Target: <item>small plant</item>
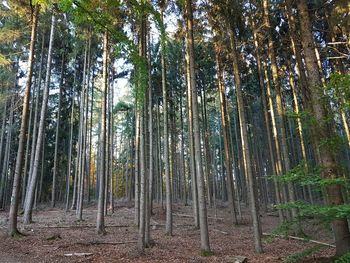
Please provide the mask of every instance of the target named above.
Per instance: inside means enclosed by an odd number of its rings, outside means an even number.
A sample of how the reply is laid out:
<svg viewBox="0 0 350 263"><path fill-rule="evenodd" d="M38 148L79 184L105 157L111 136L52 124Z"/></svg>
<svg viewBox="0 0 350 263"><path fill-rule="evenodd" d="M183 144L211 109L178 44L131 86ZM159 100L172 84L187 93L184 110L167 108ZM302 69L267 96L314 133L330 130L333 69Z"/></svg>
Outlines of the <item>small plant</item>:
<svg viewBox="0 0 350 263"><path fill-rule="evenodd" d="M322 247L319 245L317 245L299 252L290 255L282 262L285 263L294 263L298 262L302 259L315 253L319 251Z"/></svg>
<svg viewBox="0 0 350 263"><path fill-rule="evenodd" d="M209 250L210 251L206 250L201 250L201 256L206 257L212 256L214 253L213 252Z"/></svg>
<svg viewBox="0 0 350 263"><path fill-rule="evenodd" d="M350 262L350 252L347 253L338 258L333 261L335 263L346 263Z"/></svg>

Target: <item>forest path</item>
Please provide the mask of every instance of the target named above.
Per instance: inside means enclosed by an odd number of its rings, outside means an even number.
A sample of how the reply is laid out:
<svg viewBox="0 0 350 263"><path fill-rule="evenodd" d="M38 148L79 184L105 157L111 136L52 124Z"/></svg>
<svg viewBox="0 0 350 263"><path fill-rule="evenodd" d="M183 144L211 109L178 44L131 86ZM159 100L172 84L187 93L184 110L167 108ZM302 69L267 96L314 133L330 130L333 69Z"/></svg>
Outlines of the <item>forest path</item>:
<svg viewBox="0 0 350 263"><path fill-rule="evenodd" d="M301 251L314 245L309 243L295 240L276 239L271 242L264 242L264 253L260 255L254 253L252 230L249 221L249 216L244 216L239 225L235 226L230 225L228 220L229 216L225 209L221 208L217 210L217 218L224 218L217 220L213 209L209 209L209 229L211 248L215 254L209 257L200 256L200 243L199 230L193 229L193 220L191 216L191 207L187 206L174 205L174 236L170 237L165 235L165 212L158 203L154 205L154 214L151 221L152 227L151 234L154 244L151 248L147 248L144 255L140 255L135 247L138 235L137 228L133 225L134 211L131 205L124 202L117 202L114 214L106 216L107 235L101 237L95 233L96 211L95 206L90 206L84 209L83 222L75 222L75 211L65 212L58 208L53 209L49 208L37 211L33 215L34 223L25 227L20 223L20 229L28 235L19 239L13 239L6 237L6 212L0 212L0 263L63 262L231 262L229 256L246 256L249 263L272 262L282 262L289 254ZM268 233L277 223L277 217L262 215L263 231ZM316 256L325 256L334 254L334 248L324 248ZM72 253L88 253L84 256L64 256ZM248 215L247 210L243 215Z"/></svg>

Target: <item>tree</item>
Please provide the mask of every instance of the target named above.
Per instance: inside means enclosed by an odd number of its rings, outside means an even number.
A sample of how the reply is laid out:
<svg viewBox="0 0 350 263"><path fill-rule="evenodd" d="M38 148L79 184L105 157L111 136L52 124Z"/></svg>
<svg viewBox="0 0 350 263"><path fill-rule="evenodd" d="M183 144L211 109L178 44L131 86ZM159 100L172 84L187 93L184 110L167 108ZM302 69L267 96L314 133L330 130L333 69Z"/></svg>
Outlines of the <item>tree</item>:
<svg viewBox="0 0 350 263"><path fill-rule="evenodd" d="M28 72L28 77L25 90L25 94L23 102L23 107L22 111L21 124L18 149L17 153L15 170L13 186L12 190L11 203L9 215L9 220L8 231L9 235L14 236L19 234L17 227L17 218L19 202L19 192L21 183L22 163L24 155L24 146L26 139L26 135L28 123L29 107L30 95L32 83L32 79L34 59L34 53L36 41L37 28L39 12L40 5L35 5L35 11L32 18L32 25L30 47L29 51Z"/></svg>
<svg viewBox="0 0 350 263"><path fill-rule="evenodd" d="M107 89L108 81L107 83L108 71L107 73L108 67L109 38L108 33L106 30L103 37L103 77L102 90L101 113L101 131L100 140L101 154L100 161L99 184L98 206L97 219L97 223L96 229L98 234L105 234L104 213L105 210L104 205L105 191L106 191L105 187L106 171L106 139L107 141L106 132L106 117L107 95Z"/></svg>
<svg viewBox="0 0 350 263"><path fill-rule="evenodd" d="M32 212L35 190L37 183L39 165L40 155L43 143L43 139L45 131L45 121L48 101L50 84L51 70L51 59L53 46L54 36L54 32L56 20L55 14L53 12L51 19L51 25L49 45L48 52L48 56L46 70L46 75L44 87L43 97L43 101L40 114L40 119L39 123L35 154L32 173L30 176L30 180L28 189L26 193L24 209L24 223L28 224L32 222Z"/></svg>
<svg viewBox="0 0 350 263"><path fill-rule="evenodd" d="M204 179L202 162L200 136L199 117L197 96L195 80L194 48L193 27L193 21L192 0L186 0L186 29L187 61L189 70L187 78L188 92L190 100L189 104L193 105L192 106L193 120L193 135L191 134L189 135L194 137L194 147L195 161L198 197L199 211L199 221L201 237L201 249L203 253L210 253L209 237L208 230L207 213L205 193L204 184Z"/></svg>
<svg viewBox="0 0 350 263"><path fill-rule="evenodd" d="M319 71L315 49L315 47L308 10L307 3L304 1L297 0L297 4L301 26L301 41L304 53L305 61L305 65L308 75L308 87L310 91L312 110L313 115L316 121L316 128L317 134L314 134L317 148L320 153L320 160L323 167L322 176L327 179L339 178L338 166L334 154L324 143L327 139L334 137L333 127L325 120L329 117L326 106L323 102L324 95L322 89L323 85ZM348 252L350 248L350 239L348 223L346 218L341 218L333 220L332 225L336 246L336 254L339 256ZM333 184L326 187L326 201L328 205L336 206L344 204L344 200L342 194L341 185L337 184Z"/></svg>

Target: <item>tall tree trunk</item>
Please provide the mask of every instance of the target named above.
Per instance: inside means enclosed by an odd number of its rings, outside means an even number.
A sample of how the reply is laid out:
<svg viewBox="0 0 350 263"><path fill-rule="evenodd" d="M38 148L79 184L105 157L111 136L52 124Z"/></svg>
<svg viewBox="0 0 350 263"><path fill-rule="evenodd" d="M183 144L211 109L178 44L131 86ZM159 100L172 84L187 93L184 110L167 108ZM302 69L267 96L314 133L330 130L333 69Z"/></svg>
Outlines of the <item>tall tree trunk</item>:
<svg viewBox="0 0 350 263"><path fill-rule="evenodd" d="M306 101L310 100L310 92L307 86L307 80L304 67L302 56L302 52L300 42L297 34L297 30L295 18L295 15L293 14L292 5L293 0L286 0L285 2L286 8L286 12L288 20L290 39L291 37L291 42L293 54L295 55L297 73L299 77L299 79L304 105L305 106L307 105Z"/></svg>
<svg viewBox="0 0 350 263"><path fill-rule="evenodd" d="M284 122L284 111L282 103L282 88L281 81L278 74L278 70L275 52L273 39L271 29L272 31L269 16L269 0L263 0L264 17L264 21L268 31L268 51L271 64L272 76L273 81L276 91L276 106L277 110L276 121L277 128L280 136L279 135L282 156L284 163L284 171L287 172L290 170L290 161L287 142L286 136L286 132ZM293 183L289 182L287 186L289 198L291 202L296 202ZM292 218L297 218L297 212L295 208L292 208Z"/></svg>
<svg viewBox="0 0 350 263"><path fill-rule="evenodd" d="M148 182L147 205L146 225L145 236L145 245L149 247L151 239L150 232L150 224L152 212L153 187L154 162L154 152L153 154L154 149L153 138L154 134L153 133L153 94L152 90L151 67L151 47L150 30L147 30L148 42L148 56L147 60L148 64L148 77L149 75L148 84L148 110L147 108L148 116L148 141L149 145L148 154L149 169L148 170Z"/></svg>
<svg viewBox="0 0 350 263"><path fill-rule="evenodd" d="M23 193L23 197L26 197L25 196L26 192L29 188L29 185L31 178L33 168L35 153L35 148L37 140L38 120L40 102L41 94L41 90L42 76L44 60L45 40L45 31L43 31L42 34L42 41L41 48L40 63L38 79L37 91L35 103L34 118L34 123L33 132L31 145L30 164L28 175L27 182L24 186L25 187L25 191ZM23 198L23 207L24 205L25 198Z"/></svg>
<svg viewBox="0 0 350 263"><path fill-rule="evenodd" d="M101 157L100 162L99 185L98 207L97 216L97 230L96 228L98 234L106 234L104 219L104 205L105 191L106 163L106 115L107 103L108 69L109 68L108 63L108 53L109 47L108 48L109 40L107 29L104 34L103 41L103 74L101 110L101 132L100 137Z"/></svg>
<svg viewBox="0 0 350 263"><path fill-rule="evenodd" d="M192 99L189 104L192 104L193 116L193 125L194 147L195 161L197 184L198 193L199 215L199 220L201 240L201 248L202 252L210 252L209 238L207 217L207 213L204 180L200 137L199 113L198 106L195 76L194 51L193 22L192 0L186 0L186 28L187 34L186 38L187 50L187 62L189 66L188 85L189 83L188 91L191 95Z"/></svg>
<svg viewBox="0 0 350 263"><path fill-rule="evenodd" d="M1 130L0 147L0 170L1 172L4 165L3 158L5 154L6 157L6 149L3 152L3 147L5 139L6 130L7 130L6 124L7 118L7 105L8 103L6 99L5 102L2 111L3 109L2 120ZM0 200L3 198L4 186L4 174L2 173L0 180ZM2 202L3 201L0 201L0 206L1 206ZM7 145L6 144L5 149L6 147ZM7 139L6 142L7 143Z"/></svg>
<svg viewBox="0 0 350 263"><path fill-rule="evenodd" d="M223 70L222 65L220 59L220 48L216 46L216 62L218 70L217 74L218 78L218 87L219 93L220 103L221 123L223 132L224 148L225 161L224 162L226 170L227 183L226 185L228 196L228 200L230 209L232 224L238 224L235 206L234 199L234 189L232 180L233 170L232 165L233 153L230 146L230 133L228 125L228 119L227 104L225 92L225 88L223 76Z"/></svg>
<svg viewBox="0 0 350 263"><path fill-rule="evenodd" d="M252 19L251 21L254 32L253 31L253 36L256 55L258 72L259 78L259 83L261 90L261 98L263 107L265 123L266 127L268 143L270 157L272 173L275 177L277 175L275 155L274 154L273 141L272 137L276 133L271 134L271 125L268 112L270 111L271 117L273 124L275 123L274 114L274 109L272 103L272 97L266 98L267 94L266 93L270 94L270 87L269 83L265 83L267 87L265 92L264 77L264 70L259 49L259 44L255 21ZM281 204L281 200L280 191L278 183L274 179L274 185L277 205ZM284 219L282 210L278 208L279 219L282 224ZM267 99L269 100L269 104L270 108L268 108Z"/></svg>
<svg viewBox="0 0 350 263"><path fill-rule="evenodd" d="M16 162L12 192L10 210L9 215L8 234L12 236L19 234L17 227L17 220L19 201L19 193L21 182L22 165L24 153L24 148L26 139L27 139L26 135L28 123L29 104L31 88L32 80L35 47L36 39L37 27L39 12L39 5L36 5L32 20L31 40L30 45L28 65L28 77L26 85L22 111L21 124Z"/></svg>
<svg viewBox="0 0 350 263"><path fill-rule="evenodd" d="M109 138L109 150L108 148L109 154L109 167L108 172L109 170L109 174L110 186L109 184L110 189L109 204L109 208L112 214L114 213L114 192L113 194L114 187L113 166L113 156L114 142L113 138L114 134L114 118L113 113L114 93L114 89L113 82L111 82L109 86L109 134L108 132ZM114 75L113 73L112 76Z"/></svg>
<svg viewBox="0 0 350 263"><path fill-rule="evenodd" d="M258 254L263 252L261 241L261 225L260 221L259 208L257 204L257 186L252 170L252 164L247 127L247 123L244 108L243 96L241 88L241 82L239 70L239 62L236 49L237 42L234 30L231 30L230 38L232 54L233 62L233 70L236 94L237 98L237 104L239 117L241 140L243 156L243 161L246 178L249 186L248 188L248 192L250 199L251 217L252 215L254 235L255 250Z"/></svg>
<svg viewBox="0 0 350 263"><path fill-rule="evenodd" d="M6 141L6 145L5 147L3 164L1 172L0 197L0 207L3 208L5 207L6 195L6 186L8 181L9 167L9 162L11 146L12 135L13 125L14 103L15 99L14 101L15 96L12 94L12 98L11 99L9 115L8 122L6 129L7 130Z"/></svg>
<svg viewBox="0 0 350 263"><path fill-rule="evenodd" d="M186 92L187 96L187 112L188 126L189 148L189 162L191 178L192 201L193 214L194 218L194 224L195 228L200 228L199 221L199 214L198 195L197 182L195 162L194 144L193 129L193 117L192 100L192 96L190 88L191 84L190 83L190 65L188 62L188 47L186 44L186 52L185 56L186 64L186 78L187 88Z"/></svg>
<svg viewBox="0 0 350 263"><path fill-rule="evenodd" d="M50 85L52 52L54 37L55 22L56 22L55 14L52 15L49 46L47 62L45 83L44 87L43 100L40 115L39 127L34 160L32 173L30 182L29 187L27 191L25 199L24 214L24 223L28 224L32 222L32 212L35 190L37 183L37 179L39 167L40 154L42 145L43 137L45 130L45 124Z"/></svg>
<svg viewBox="0 0 350 263"><path fill-rule="evenodd" d="M55 208L56 200L56 184L57 166L58 152L59 132L60 124L61 106L62 102L63 84L64 77L65 61L65 57L63 53L62 58L61 75L60 73L61 79L59 85L59 99L57 115L56 131L55 136L55 140L54 161L53 176L52 183L52 187L51 206Z"/></svg>
<svg viewBox="0 0 350 263"><path fill-rule="evenodd" d="M88 88L88 77L87 79L88 66L89 54L88 40L85 45L84 55L83 72L83 76L81 92L80 101L79 123L78 138L78 150L77 173L78 179L77 177L76 202L76 216L77 220L81 221L82 219L83 206L84 192L84 185L86 176L86 141L87 125L86 127L87 119L87 108L88 96L87 92Z"/></svg>
<svg viewBox="0 0 350 263"><path fill-rule="evenodd" d="M140 153L140 114L138 111L138 104L136 101L135 112L135 159L134 164L135 168L134 173L135 173L134 177L135 179L135 201L135 215L134 222L136 226L139 226L140 200L140 191L139 193L140 187L140 173L139 169L140 169L139 165ZM137 97L136 100L137 102Z"/></svg>
<svg viewBox="0 0 350 263"><path fill-rule="evenodd" d="M73 139L74 119L74 109L75 105L74 98L74 91L73 89L72 96L71 108L70 123L70 135L69 146L68 159L68 163L66 185L66 211L68 211L69 205L70 188L70 184L71 180L70 180L72 172L72 159ZM74 77L74 81L73 83L75 83L75 74ZM74 84L73 85L74 88Z"/></svg>
<svg viewBox="0 0 350 263"><path fill-rule="evenodd" d="M308 10L307 2L298 0L297 5L299 12L299 17L301 25L301 40L304 53L306 69L308 74L308 86L310 90L313 113L316 120L315 122L317 134L314 134L317 143L317 147L320 153L320 160L323 167L322 177L327 179L331 179L339 177L339 172L337 169L337 163L333 154L329 148L321 145L323 140L327 139L332 137L334 133L331 126L330 128L326 120L329 115L323 102L323 85L318 66L314 42ZM336 245L336 254L339 256L347 253L350 249L350 236L348 223L346 217L335 219L332 223L332 227ZM342 193L341 185L337 184L334 184L326 186L326 200L329 205L340 205L344 204Z"/></svg>
<svg viewBox="0 0 350 263"><path fill-rule="evenodd" d="M166 45L165 38L166 37L162 36L161 43L161 54L162 76L162 82L163 104L163 138L164 164L166 184L166 235L172 235L173 228L172 209L172 197L171 180L170 174L169 151L169 133L168 128L169 130L168 120L169 116L168 115L168 90L166 82L166 76L165 59ZM164 12L165 10L161 9L161 15L163 21Z"/></svg>

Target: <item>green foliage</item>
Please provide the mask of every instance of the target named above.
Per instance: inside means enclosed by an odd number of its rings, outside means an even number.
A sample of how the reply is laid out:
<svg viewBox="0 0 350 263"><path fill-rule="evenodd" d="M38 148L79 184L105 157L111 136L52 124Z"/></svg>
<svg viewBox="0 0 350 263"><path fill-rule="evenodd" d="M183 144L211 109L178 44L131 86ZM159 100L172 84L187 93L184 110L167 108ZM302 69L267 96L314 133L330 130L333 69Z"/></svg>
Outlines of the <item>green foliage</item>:
<svg viewBox="0 0 350 263"><path fill-rule="evenodd" d="M278 225L272 230L271 235L267 236L269 237L264 240L268 243L269 243L273 241L275 237L280 236L282 236L286 238L288 237L289 232L295 223L294 221L290 221L288 222L284 222Z"/></svg>
<svg viewBox="0 0 350 263"><path fill-rule="evenodd" d="M320 245L317 245L310 248L308 248L300 252L289 255L283 262L284 263L296 263L303 259L304 258L308 256L310 256L317 252L322 248Z"/></svg>
<svg viewBox="0 0 350 263"><path fill-rule="evenodd" d="M344 108L350 109L350 74L346 74L334 73L331 76L329 81L326 87L327 90L334 90L334 94L337 100L341 99L345 103L341 105Z"/></svg>
<svg viewBox="0 0 350 263"><path fill-rule="evenodd" d="M211 251L205 250L201 250L201 254L200 252L201 256L206 257L208 257L213 255L215 254Z"/></svg>
<svg viewBox="0 0 350 263"><path fill-rule="evenodd" d="M329 150L333 153L337 153L338 152L343 148L346 143L346 142L345 138L339 135L334 135L334 136L326 138L323 138L320 142L320 147L323 147Z"/></svg>
<svg viewBox="0 0 350 263"><path fill-rule="evenodd" d="M281 176L271 176L270 178L280 183L285 184L289 182L293 182L302 186L312 185L315 189L321 190L325 187L331 185L341 185L349 189L350 185L349 179L343 177L333 178L322 178L321 173L322 175L323 167L318 165L313 166L305 161L303 161L285 174Z"/></svg>
<svg viewBox="0 0 350 263"><path fill-rule="evenodd" d="M334 263L346 263L350 262L350 252L347 253L338 258L334 260Z"/></svg>
<svg viewBox="0 0 350 263"><path fill-rule="evenodd" d="M101 32L107 31L116 44L114 46L115 50L117 51L118 55L122 54L128 57L128 58L135 67L135 73L133 81L134 92L133 93L136 99L139 103L136 105L141 106L144 98L146 89L148 86L148 74L149 72L147 62L144 58L139 55L138 46L122 30L119 26L126 15L129 15L131 19L135 19L139 24L142 20L146 19L149 14L153 16L154 21L160 30L162 39L165 39L165 28L160 14L149 1L136 1L134 0L125 2L117 0L107 0L97 4L96 1L64 0L60 2L59 7L65 12L71 14L77 24L86 25L93 25L95 29Z"/></svg>
<svg viewBox="0 0 350 263"><path fill-rule="evenodd" d="M301 111L298 113L294 112L296 111L289 110L289 111L287 110L285 114L286 116L286 117L294 119L301 119L303 126L305 129L309 129L313 127L315 127L316 121L315 117L309 112L307 111Z"/></svg>
<svg viewBox="0 0 350 263"><path fill-rule="evenodd" d="M131 105L130 105L123 101L119 101L117 105L114 107L113 112L114 113L120 112L123 111L127 111L132 109Z"/></svg>
<svg viewBox="0 0 350 263"><path fill-rule="evenodd" d="M311 205L302 201L295 202L291 202L275 206L279 209L288 210L293 208L298 210L298 214L299 218L315 218L327 223L328 223L336 219L340 219L348 217L350 214L350 204L335 205L329 206Z"/></svg>

